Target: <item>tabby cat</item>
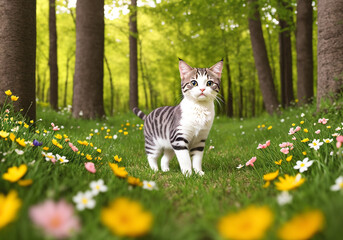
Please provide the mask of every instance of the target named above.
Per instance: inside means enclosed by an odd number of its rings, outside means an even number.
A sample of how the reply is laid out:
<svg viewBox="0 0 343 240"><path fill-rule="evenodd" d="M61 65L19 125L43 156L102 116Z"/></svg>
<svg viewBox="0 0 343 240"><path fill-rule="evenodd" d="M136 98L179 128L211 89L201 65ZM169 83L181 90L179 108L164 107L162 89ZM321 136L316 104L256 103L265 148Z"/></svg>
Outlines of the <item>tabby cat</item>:
<svg viewBox="0 0 343 240"><path fill-rule="evenodd" d="M223 59L209 68L193 68L180 59L179 64L179 68L181 79L181 87L183 95L183 99L178 106L166 106L155 109L150 114L146 115L138 108L134 108L133 111L137 116L144 120L145 149L150 167L157 172L158 167L157 160L163 150L163 156L161 160L161 168L164 172L169 171L169 162L176 154L182 173L187 176L192 175L192 167L194 172L202 176L204 173L202 170L202 160L205 143L212 125L215 113L214 108L214 102L220 89L221 76L223 65Z"/></svg>

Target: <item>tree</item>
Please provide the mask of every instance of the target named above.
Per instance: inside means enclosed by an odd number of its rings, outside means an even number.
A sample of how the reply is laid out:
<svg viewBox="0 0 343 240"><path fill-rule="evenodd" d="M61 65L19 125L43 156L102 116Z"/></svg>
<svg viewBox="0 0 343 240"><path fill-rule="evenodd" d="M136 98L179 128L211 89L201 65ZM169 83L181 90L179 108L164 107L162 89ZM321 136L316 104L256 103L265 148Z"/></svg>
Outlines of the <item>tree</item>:
<svg viewBox="0 0 343 240"><path fill-rule="evenodd" d="M1 24L0 31L0 100L3 104L5 97L3 92L10 89L16 95L20 97L15 104L17 108L22 109L24 114L27 113L27 117L35 121L36 115L35 88L35 68L36 46L36 1L18 0L14 1L0 1L0 20Z"/></svg>
<svg viewBox="0 0 343 240"><path fill-rule="evenodd" d="M56 5L55 0L49 0L49 43L50 41L49 50L49 57L50 79L50 104L53 109L57 110L58 108L58 75L57 54L57 41L56 20Z"/></svg>
<svg viewBox="0 0 343 240"><path fill-rule="evenodd" d="M297 3L296 43L297 61L297 74L298 78L297 83L297 96L300 104L304 103L308 103L314 95L313 84L313 48L312 44L313 32L313 15L312 0L298 0Z"/></svg>
<svg viewBox="0 0 343 240"><path fill-rule="evenodd" d="M343 1L327 0L325 1L318 1L318 45L317 49L318 65L318 74L317 97L317 109L321 108L320 107L321 100L330 96L331 94L331 99L334 99L336 94L342 92L343 88L343 11Z"/></svg>
<svg viewBox="0 0 343 240"><path fill-rule="evenodd" d="M255 61L255 65L258 73L258 77L261 91L266 109L269 114L271 114L277 110L278 104L276 93L272 77L271 69L269 64L266 47L263 35L260 17L258 5L258 0L247 0L250 8L248 9L252 11L249 16L249 27L250 35L252 46L253 54Z"/></svg>
<svg viewBox="0 0 343 240"><path fill-rule="evenodd" d="M279 16L280 14L279 24L280 28L279 39L280 63L280 71L281 93L281 103L283 107L289 106L292 100L294 100L293 86L292 69L292 48L291 39L290 22L292 22L292 13L293 15L292 7L283 0L279 0L280 6L280 11Z"/></svg>
<svg viewBox="0 0 343 240"><path fill-rule="evenodd" d="M92 118L101 117L104 115L103 97L103 69L104 47L104 0L83 0L81 1L77 1L76 12L76 46L75 67L75 71L73 91L73 108L72 112L74 117Z"/></svg>
<svg viewBox="0 0 343 240"><path fill-rule="evenodd" d="M131 0L130 12L129 21L129 37L130 59L130 98L129 103L130 109L134 109L133 108L138 106L138 74L137 53L137 39L138 35L137 26L137 1L135 0Z"/></svg>

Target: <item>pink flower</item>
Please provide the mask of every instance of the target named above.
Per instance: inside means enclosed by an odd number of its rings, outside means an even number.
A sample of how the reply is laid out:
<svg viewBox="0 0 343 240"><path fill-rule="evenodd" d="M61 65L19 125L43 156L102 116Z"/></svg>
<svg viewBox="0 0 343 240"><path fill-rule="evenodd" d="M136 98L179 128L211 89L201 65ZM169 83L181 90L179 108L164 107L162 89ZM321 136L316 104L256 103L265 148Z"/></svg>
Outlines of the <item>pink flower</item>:
<svg viewBox="0 0 343 240"><path fill-rule="evenodd" d="M267 140L265 144L259 144L257 148L258 149L264 149L268 147L269 145L270 147L270 140L268 140L268 142Z"/></svg>
<svg viewBox="0 0 343 240"><path fill-rule="evenodd" d="M280 151L285 154L288 154L289 153L289 149L287 146L286 148L282 148Z"/></svg>
<svg viewBox="0 0 343 240"><path fill-rule="evenodd" d="M75 146L70 142L69 143L70 148L71 146L72 151L77 152L78 152L78 148Z"/></svg>
<svg viewBox="0 0 343 240"><path fill-rule="evenodd" d="M93 162L86 162L85 165L86 170L90 171L88 172L95 173L96 171L95 166Z"/></svg>
<svg viewBox="0 0 343 240"><path fill-rule="evenodd" d="M336 142L336 147L339 148L342 146L343 140L343 136L337 136L336 138L337 144Z"/></svg>
<svg viewBox="0 0 343 240"><path fill-rule="evenodd" d="M249 165L253 167L255 165L253 163L255 162L257 158L256 157L252 157L248 162L247 160L246 166L250 166Z"/></svg>
<svg viewBox="0 0 343 240"><path fill-rule="evenodd" d="M6 108L5 113L10 113L9 109L7 109Z"/></svg>
<svg viewBox="0 0 343 240"><path fill-rule="evenodd" d="M295 130L297 133L300 129L301 131L301 127L299 126L297 126Z"/></svg>
<svg viewBox="0 0 343 240"><path fill-rule="evenodd" d="M266 146L270 146L270 140L267 140L266 142Z"/></svg>
<svg viewBox="0 0 343 240"><path fill-rule="evenodd" d="M38 227L42 228L47 236L51 236L57 238L68 238L75 232L80 231L80 223L78 218L74 214L74 209L72 205L62 200L55 202L51 200L47 200L40 204L33 206L29 209L29 214L31 219Z"/></svg>
<svg viewBox="0 0 343 240"><path fill-rule="evenodd" d="M328 121L329 119L322 118L318 120L318 123L321 123L325 125Z"/></svg>
<svg viewBox="0 0 343 240"><path fill-rule="evenodd" d="M56 131L60 130L60 129L57 125L56 127L54 123L51 123L51 126L54 128L51 130Z"/></svg>
<svg viewBox="0 0 343 240"><path fill-rule="evenodd" d="M296 137L294 137L291 139L295 141L296 139Z"/></svg>
<svg viewBox="0 0 343 240"><path fill-rule="evenodd" d="M317 134L319 134L321 131L319 129L314 132Z"/></svg>
<svg viewBox="0 0 343 240"><path fill-rule="evenodd" d="M51 160L49 160L53 163L56 163L57 160L55 158L51 158Z"/></svg>
<svg viewBox="0 0 343 240"><path fill-rule="evenodd" d="M295 132L294 128L290 128L289 133L287 134L291 135L295 134L296 130Z"/></svg>

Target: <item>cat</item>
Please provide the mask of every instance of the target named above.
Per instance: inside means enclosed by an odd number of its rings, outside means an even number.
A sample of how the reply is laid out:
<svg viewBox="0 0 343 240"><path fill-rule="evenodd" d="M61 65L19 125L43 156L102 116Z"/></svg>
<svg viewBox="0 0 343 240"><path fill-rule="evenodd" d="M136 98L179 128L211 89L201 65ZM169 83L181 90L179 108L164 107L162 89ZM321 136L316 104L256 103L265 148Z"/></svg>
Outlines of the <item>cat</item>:
<svg viewBox="0 0 343 240"><path fill-rule="evenodd" d="M169 171L169 161L176 155L182 173L187 176L192 175L192 167L196 174L203 175L202 166L202 160L206 140L211 129L215 114L214 102L220 89L221 76L223 65L223 59L209 68L194 68L190 66L183 60L179 58L179 68L181 80L181 87L183 98L179 105L175 106L166 106L155 109L150 114L146 115L138 108L133 108L133 112L144 121L145 149L150 167L155 171L159 171L157 161L163 150L163 156L161 160L161 168L163 172Z"/></svg>

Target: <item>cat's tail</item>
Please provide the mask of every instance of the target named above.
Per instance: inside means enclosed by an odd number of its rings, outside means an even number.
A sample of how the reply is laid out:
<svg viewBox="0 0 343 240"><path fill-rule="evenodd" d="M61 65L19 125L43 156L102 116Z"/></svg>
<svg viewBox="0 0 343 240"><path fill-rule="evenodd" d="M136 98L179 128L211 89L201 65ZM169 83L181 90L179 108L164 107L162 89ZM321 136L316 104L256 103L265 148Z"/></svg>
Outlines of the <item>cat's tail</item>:
<svg viewBox="0 0 343 240"><path fill-rule="evenodd" d="M133 108L133 112L140 118L141 118L144 122L146 118L146 114L144 114L138 107L134 107L136 108Z"/></svg>

